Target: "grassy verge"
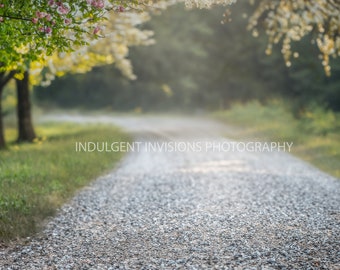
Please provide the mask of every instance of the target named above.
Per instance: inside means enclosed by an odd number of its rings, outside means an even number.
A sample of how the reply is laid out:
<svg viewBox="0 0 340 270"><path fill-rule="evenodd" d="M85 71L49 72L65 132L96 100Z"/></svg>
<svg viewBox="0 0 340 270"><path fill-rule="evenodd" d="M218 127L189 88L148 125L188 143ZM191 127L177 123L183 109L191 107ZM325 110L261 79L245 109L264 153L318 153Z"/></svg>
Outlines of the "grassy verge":
<svg viewBox="0 0 340 270"><path fill-rule="evenodd" d="M299 118L294 117L288 105L281 101L274 101L264 106L257 102L251 102L247 104L237 104L233 106L228 110L215 112L214 117L235 127L226 135L235 139L248 140L285 141L293 142L294 144L292 149L294 154L309 162L324 171L336 177L340 178L340 116L331 112L318 107L310 108L300 113Z"/></svg>
<svg viewBox="0 0 340 270"><path fill-rule="evenodd" d="M128 140L127 136L116 128L104 126L85 126L70 124L45 124L37 128L37 133L42 137L33 144L10 145L8 150L0 151L0 241L8 241L35 233L45 218L55 213L56 209L74 194L76 190L87 184L96 177L113 168L115 163L122 157L122 153L98 152L75 152L75 142L94 141L104 141L111 142ZM8 129L5 136L13 141L16 135L14 129Z"/></svg>

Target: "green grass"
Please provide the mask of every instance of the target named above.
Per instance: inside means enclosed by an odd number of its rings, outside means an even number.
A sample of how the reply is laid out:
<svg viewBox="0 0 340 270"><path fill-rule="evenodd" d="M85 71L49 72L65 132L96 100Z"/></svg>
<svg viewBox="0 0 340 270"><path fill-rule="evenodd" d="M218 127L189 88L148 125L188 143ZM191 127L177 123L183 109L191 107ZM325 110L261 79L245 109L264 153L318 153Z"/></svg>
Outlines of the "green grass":
<svg viewBox="0 0 340 270"><path fill-rule="evenodd" d="M340 179L340 116L330 111L315 106L300 112L298 118L293 116L291 109L284 101L272 101L265 105L259 103L255 101L245 104L236 104L228 110L215 112L212 116L232 126L229 133L225 135L238 140L286 141L293 142L292 153L324 171Z"/></svg>
<svg viewBox="0 0 340 270"><path fill-rule="evenodd" d="M32 144L23 144L17 145L13 143L9 143L9 149L0 152L0 241L7 241L30 235L38 230L45 218L54 214L57 208L70 198L80 188L87 184L96 177L113 168L122 157L122 153L75 152L75 142L94 141L103 141L112 142L129 140L129 138L117 128L106 126L86 126L71 124L45 124L35 129L41 138ZM15 129L7 129L6 136L10 141L14 141L16 134Z"/></svg>

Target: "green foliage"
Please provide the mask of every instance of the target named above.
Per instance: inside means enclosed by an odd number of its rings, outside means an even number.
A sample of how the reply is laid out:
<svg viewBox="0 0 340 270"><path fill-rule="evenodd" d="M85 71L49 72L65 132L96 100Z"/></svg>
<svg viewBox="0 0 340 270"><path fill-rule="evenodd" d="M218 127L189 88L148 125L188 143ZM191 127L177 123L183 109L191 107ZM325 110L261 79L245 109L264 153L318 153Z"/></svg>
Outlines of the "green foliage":
<svg viewBox="0 0 340 270"><path fill-rule="evenodd" d="M288 69L284 63L279 45L272 47L272 55L265 55L267 40L262 29L258 38L254 38L246 30L248 22L247 16L253 13L253 7L241 1L231 8L230 22L222 24L216 18L221 17L226 8L216 7L210 10L193 10L187 11L180 5L169 7L162 15L153 17L144 27L155 32L156 45L146 47L137 47L132 49L130 55L138 79L134 81L127 81L116 72L113 66L97 68L85 75L67 77L59 79L47 89L37 88L36 95L39 104L62 106L62 107L109 108L116 110L133 110L140 107L142 111L159 110L203 110L227 108L235 102L247 102L254 99L264 102L271 99L288 99L291 104L290 108L298 117L304 109L315 103L335 111L340 110L340 59L332 59L332 77L326 76L319 62L317 45L310 44L310 37L293 44L292 50L300 56L292 60L292 66ZM170 86L171 94L164 92L164 85Z"/></svg>
<svg viewBox="0 0 340 270"><path fill-rule="evenodd" d="M333 111L325 109L317 105L311 106L304 111L301 116L301 125L307 133L310 133L318 135L326 135L332 132L338 131L340 130L340 126L337 126L337 121L335 113Z"/></svg>
<svg viewBox="0 0 340 270"><path fill-rule="evenodd" d="M275 100L266 104L261 104L258 102L252 102L245 104L238 104L233 106L228 110L215 112L213 116L230 125L234 126L226 136L232 137L238 140L246 139L251 140L284 141L293 142L293 153L304 159L319 168L339 178L340 178L340 171L339 167L340 161L340 115L328 110L318 107L311 108L303 113L300 118L295 118L287 102Z"/></svg>
<svg viewBox="0 0 340 270"><path fill-rule="evenodd" d="M48 0L42 1L38 0L22 1L3 0L0 4L0 36L1 42L0 67L0 71L28 68L28 62L42 60L46 55L50 55L56 51L63 52L68 52L73 50L78 47L88 45L90 41L97 39L100 26L100 23L106 20L105 12L109 11L113 12L123 6L136 5L137 1L88 1L78 1L68 0L60 1Z"/></svg>
<svg viewBox="0 0 340 270"><path fill-rule="evenodd" d="M205 110L228 107L235 102L247 102L254 99L264 102L271 99L281 98L290 100L292 104L291 109L297 114L314 103L333 110L340 110L340 60L332 60L332 77L326 76L319 62L317 45L311 45L308 37L297 43L293 43L293 51L298 53L299 57L293 60L290 69L285 66L279 46L273 46L271 55L265 55L267 40L259 28L260 34L258 38L253 38L247 30L248 17L254 9L245 2L239 1L231 10L230 21L222 24L217 20L226 9L218 7L209 10L193 10L187 11L180 5L169 7L161 16L156 16L144 26L155 32L156 45L132 48L130 55L138 80L129 82L121 77L112 66L97 68L85 75L71 76L59 79L47 89L38 88L36 92L37 99L41 104L46 103L48 107L52 103L65 107L81 106L91 108L112 108L116 110L133 110L140 107L142 111L159 110ZM170 86L171 94L164 92L164 85Z"/></svg>
<svg viewBox="0 0 340 270"><path fill-rule="evenodd" d="M239 18L237 9L235 13L235 22L223 26L217 18L221 18L225 8L217 8L210 10L197 10L185 11L182 5L171 7L160 16L156 16L144 26L154 31L156 42L154 46L132 48L130 55L138 80L129 82L119 77L112 66L98 68L87 74L73 77L62 78L58 80L47 90L40 88L36 93L39 100L51 99L58 104L69 106L80 104L95 107L112 107L116 109L133 109L139 107L144 111L155 109L170 109L175 106L179 109L202 108L217 107L221 101L228 103L236 99L242 99L247 100L255 96L254 85L258 85L255 90L262 92L262 96L266 96L262 82L256 81L257 74L252 75L251 71L258 71L257 60L264 56L264 46L259 54L259 46L253 44L259 40L252 38L246 30L247 20ZM163 85L168 85L172 91L171 96L163 90ZM248 43L246 48L235 44L239 43ZM77 98L72 99L72 92Z"/></svg>
<svg viewBox="0 0 340 270"><path fill-rule="evenodd" d="M15 82L13 81L11 81L5 88L2 94L3 94L2 101L3 102L2 106L3 112L2 110L2 115L7 115L14 112L15 111L16 101Z"/></svg>
<svg viewBox="0 0 340 270"><path fill-rule="evenodd" d="M245 104L239 103L231 106L230 110L222 111L218 111L213 115L221 120L228 119L228 123L235 125L244 125L242 136L255 137L259 139L266 135L265 138L275 138L279 140L300 140L296 132L299 128L299 124L297 120L290 111L290 107L281 101L277 100L273 100L264 105L257 101L252 101Z"/></svg>
<svg viewBox="0 0 340 270"><path fill-rule="evenodd" d="M20 236L29 235L37 229L44 218L54 213L55 209L73 195L76 190L89 183L93 179L108 170L113 168L115 163L122 157L122 153L88 153L75 151L75 142L80 141L125 141L129 138L116 128L101 126L80 126L68 124L46 124L37 128L38 132L42 137L33 144L11 145L9 150L2 151L0 157L0 240L8 240ZM11 129L6 134L14 140L15 134Z"/></svg>
<svg viewBox="0 0 340 270"><path fill-rule="evenodd" d="M323 69L319 63L317 46L312 46L307 38L293 45L294 50L298 52L299 56L296 60L295 58L292 65L288 70L289 86L287 90L288 96L296 101L295 104L295 110L298 114L301 107L307 107L314 106L317 104L322 107L326 107L336 111L340 111L340 59L331 59L332 69L332 74L329 78L324 74Z"/></svg>

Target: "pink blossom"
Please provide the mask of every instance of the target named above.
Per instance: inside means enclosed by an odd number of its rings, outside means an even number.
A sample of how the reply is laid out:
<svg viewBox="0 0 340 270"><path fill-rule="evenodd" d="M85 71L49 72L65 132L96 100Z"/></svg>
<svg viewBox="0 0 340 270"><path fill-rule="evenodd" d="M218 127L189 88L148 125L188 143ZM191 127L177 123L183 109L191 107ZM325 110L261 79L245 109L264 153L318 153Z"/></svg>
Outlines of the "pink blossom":
<svg viewBox="0 0 340 270"><path fill-rule="evenodd" d="M52 18L51 14L47 14L45 18L46 18L47 21L51 21L52 19Z"/></svg>
<svg viewBox="0 0 340 270"><path fill-rule="evenodd" d="M47 34L51 34L52 32L52 28L48 27L47 26L44 30L45 33Z"/></svg>
<svg viewBox="0 0 340 270"><path fill-rule="evenodd" d="M32 18L32 23L37 24L39 19L37 18Z"/></svg>
<svg viewBox="0 0 340 270"><path fill-rule="evenodd" d="M56 4L54 0L49 0L48 3L49 6L54 7Z"/></svg>
<svg viewBox="0 0 340 270"><path fill-rule="evenodd" d="M100 31L101 30L99 26L96 26L93 32L94 35L97 35Z"/></svg>
<svg viewBox="0 0 340 270"><path fill-rule="evenodd" d="M104 1L98 1L98 8L102 9L103 8L105 7Z"/></svg>
<svg viewBox="0 0 340 270"><path fill-rule="evenodd" d="M72 19L68 18L67 17L64 21L65 24L68 25L72 23Z"/></svg>
<svg viewBox="0 0 340 270"><path fill-rule="evenodd" d="M0 8L4 8L6 6L4 4L0 4Z"/></svg>
<svg viewBox="0 0 340 270"><path fill-rule="evenodd" d="M36 13L36 17L39 18L44 18L47 14L45 12L41 12L37 11Z"/></svg>
<svg viewBox="0 0 340 270"><path fill-rule="evenodd" d="M0 22L3 22L4 20L4 18L2 17L0 17Z"/></svg>
<svg viewBox="0 0 340 270"><path fill-rule="evenodd" d="M124 7L123 6L119 6L118 9L119 12L124 12Z"/></svg>
<svg viewBox="0 0 340 270"><path fill-rule="evenodd" d="M65 4L64 6L63 4L61 5L57 8L57 12L60 14L65 15L69 13L70 12L70 8Z"/></svg>
<svg viewBox="0 0 340 270"><path fill-rule="evenodd" d="M93 0L91 3L91 4L93 7L101 9L104 8L105 5L103 0Z"/></svg>
<svg viewBox="0 0 340 270"><path fill-rule="evenodd" d="M50 27L39 27L38 29L39 31L44 33L48 35L50 35L52 32L52 28Z"/></svg>

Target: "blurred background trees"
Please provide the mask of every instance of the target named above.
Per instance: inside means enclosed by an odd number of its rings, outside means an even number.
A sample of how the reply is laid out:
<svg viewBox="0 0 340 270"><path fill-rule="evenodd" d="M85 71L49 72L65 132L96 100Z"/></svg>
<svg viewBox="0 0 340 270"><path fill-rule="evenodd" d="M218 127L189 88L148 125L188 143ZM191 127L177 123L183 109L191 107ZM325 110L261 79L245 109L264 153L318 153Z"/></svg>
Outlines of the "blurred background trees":
<svg viewBox="0 0 340 270"><path fill-rule="evenodd" d="M334 1L304 0L275 1L264 0L236 1L231 0L197 1L151 1L149 5L139 1L109 1L93 0L79 3L68 1L51 1L43 2L34 0L22 5L7 0L0 6L0 33L4 42L0 59L0 71L3 77L0 94L4 93L3 86L8 82L6 75L17 77L18 125L24 127L18 141L33 141L35 136L30 116L29 83L45 86L57 77L67 75L57 79L48 89L36 86L34 99L39 105L47 107L105 109L127 111L205 111L229 108L234 102L245 102L255 99L263 103L273 99L284 99L289 101L296 117L303 114L307 107L318 107L340 111L339 90L340 65L337 56L340 52L338 3ZM152 30L155 34L156 44L149 47L137 46L130 51L130 46L152 44ZM197 9L185 10L184 6L208 7L218 3L210 9ZM2 133L3 125L0 121L0 147L4 147ZM234 3L230 6L220 6L221 3ZM152 20L145 23L151 14ZM29 70L32 76L28 81ZM78 75L74 73L87 73Z"/></svg>
<svg viewBox="0 0 340 270"><path fill-rule="evenodd" d="M171 6L160 16L154 16L152 20L143 25L143 28L153 30L155 34L156 44L148 47L136 47L131 50L130 57L138 80L131 81L123 77L112 65L95 68L89 73L82 75L72 75L59 78L48 88L36 87L35 98L38 104L50 107L51 105L64 108L81 108L100 109L149 111L158 110L179 110L184 111L211 110L227 108L234 102L244 102L255 99L265 102L270 99L281 98L289 100L297 112L306 107L318 104L336 111L340 111L340 59L331 59L332 75L327 77L319 60L319 50L316 44L311 43L311 37L307 36L300 41L292 43L293 56L292 65L288 68L283 60L280 46L273 46L271 55L266 55L267 39L263 29L258 27L258 37L254 37L247 29L249 16L253 13L255 7L240 1L231 9L231 14L226 16L223 25L218 18L222 18L226 8L216 7L209 10L185 10L182 5Z"/></svg>

